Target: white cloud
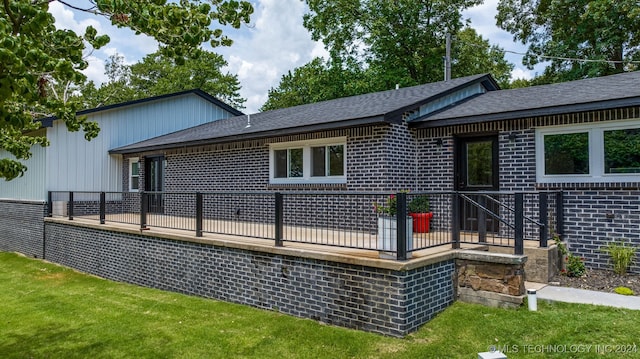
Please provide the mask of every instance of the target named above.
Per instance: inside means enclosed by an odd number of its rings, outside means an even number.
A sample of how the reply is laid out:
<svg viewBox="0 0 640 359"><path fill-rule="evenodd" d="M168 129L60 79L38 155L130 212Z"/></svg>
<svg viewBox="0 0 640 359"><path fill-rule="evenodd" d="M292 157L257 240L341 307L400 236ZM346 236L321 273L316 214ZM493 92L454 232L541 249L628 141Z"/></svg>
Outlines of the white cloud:
<svg viewBox="0 0 640 359"><path fill-rule="evenodd" d="M89 65L83 72L87 77L88 79L93 81L98 87L100 83L106 82L108 79L105 73L105 64L104 60L95 56L88 56L86 59Z"/></svg>
<svg viewBox="0 0 640 359"><path fill-rule="evenodd" d="M224 55L228 62L227 70L238 75L242 85L241 95L247 99L245 112L250 113L257 112L267 98L267 94L269 89L278 85L281 76L287 72L308 62L315 56L324 55L321 44L312 41L309 32L302 26L302 17L306 10L304 2L297 0L261 0L254 6L256 11L253 16L252 26L245 30L234 40L234 44L229 48L219 48L215 50ZM232 38L234 33L228 32Z"/></svg>
<svg viewBox="0 0 640 359"><path fill-rule="evenodd" d="M531 80L534 76L532 73L532 71L518 67L515 67L511 72L511 80L520 79Z"/></svg>

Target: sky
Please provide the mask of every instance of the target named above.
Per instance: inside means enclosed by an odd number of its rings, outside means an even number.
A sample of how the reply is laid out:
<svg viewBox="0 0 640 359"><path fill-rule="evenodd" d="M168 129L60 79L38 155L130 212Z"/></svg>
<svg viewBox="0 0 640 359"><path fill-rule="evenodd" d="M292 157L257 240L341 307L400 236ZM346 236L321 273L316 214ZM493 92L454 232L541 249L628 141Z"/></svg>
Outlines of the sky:
<svg viewBox="0 0 640 359"><path fill-rule="evenodd" d="M282 76L289 71L305 64L315 57L328 55L323 44L312 40L310 34L302 25L302 17L306 10L305 2L300 0L250 0L255 7L250 24L239 29L225 29L226 33L234 42L231 47L218 47L214 51L222 55L228 63L224 71L237 75L241 85L240 95L247 99L243 113L256 113L267 99L269 89L277 86ZM99 84L107 80L104 71L105 60L110 56L117 53L123 56L126 64L132 64L141 60L144 56L157 50L158 46L154 39L144 35L135 35L130 29L117 29L105 18L71 10L58 2L50 2L50 13L56 18L56 27L70 29L82 35L88 25L94 26L100 34L108 34L112 41L104 47L86 55L90 66L84 71L88 78ZM495 24L498 0L485 0L484 4L470 9L463 13L463 18L469 18L474 29L492 44L497 44L505 50L522 53L526 51L525 45L513 42L512 35L498 28ZM506 53L507 60L515 65L511 78L532 78L539 69L529 70L522 65L522 56ZM75 1L78 5L83 2Z"/></svg>

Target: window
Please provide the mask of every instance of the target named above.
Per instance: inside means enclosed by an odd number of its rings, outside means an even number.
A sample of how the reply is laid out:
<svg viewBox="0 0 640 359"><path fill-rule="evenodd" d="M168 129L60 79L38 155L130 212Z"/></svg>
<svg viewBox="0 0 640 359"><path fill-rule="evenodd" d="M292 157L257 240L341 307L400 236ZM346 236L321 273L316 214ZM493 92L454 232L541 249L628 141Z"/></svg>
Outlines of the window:
<svg viewBox="0 0 640 359"><path fill-rule="evenodd" d="M329 139L271 144L270 182L274 184L303 183L346 183L345 169L346 163L345 155L346 151L345 138L333 138Z"/></svg>
<svg viewBox="0 0 640 359"><path fill-rule="evenodd" d="M292 178L303 177L303 148L296 148L294 149L286 149L274 151L275 161L275 167L274 178Z"/></svg>
<svg viewBox="0 0 640 359"><path fill-rule="evenodd" d="M605 162L604 173L640 173L640 128L634 128L632 129L625 129L604 131L604 158Z"/></svg>
<svg viewBox="0 0 640 359"><path fill-rule="evenodd" d="M560 175L567 174L571 175L578 174L589 174L589 137L587 132L582 132L578 133L558 134L544 135L544 145L545 151L544 155L545 165L545 175Z"/></svg>
<svg viewBox="0 0 640 359"><path fill-rule="evenodd" d="M331 146L311 147L312 157L312 176L315 177L344 176L344 145L329 145Z"/></svg>
<svg viewBox="0 0 640 359"><path fill-rule="evenodd" d="M537 152L537 182L635 182L640 180L640 120L631 121L588 124L562 127L538 129L536 134Z"/></svg>
<svg viewBox="0 0 640 359"><path fill-rule="evenodd" d="M139 159L137 158L130 158L129 161L129 190L130 192L139 191Z"/></svg>

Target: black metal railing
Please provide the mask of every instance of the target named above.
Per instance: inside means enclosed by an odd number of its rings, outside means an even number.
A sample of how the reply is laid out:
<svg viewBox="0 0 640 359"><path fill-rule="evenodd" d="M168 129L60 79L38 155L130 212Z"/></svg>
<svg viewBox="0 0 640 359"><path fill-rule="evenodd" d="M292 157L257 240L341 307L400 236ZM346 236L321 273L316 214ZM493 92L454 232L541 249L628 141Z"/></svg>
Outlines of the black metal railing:
<svg viewBox="0 0 640 359"><path fill-rule="evenodd" d="M446 245L459 249L463 243L514 248L514 254L523 254L525 240L537 240L540 247L546 247L551 233L561 235L563 223L562 192L420 192L416 193L332 192L132 192L49 192L49 216L80 217L92 220L139 225L142 230L152 227L192 231L199 237L206 233L247 237L273 240L276 246L282 246L284 242L293 242L378 251L396 259L406 259L415 251ZM409 213L417 208L420 213Z"/></svg>

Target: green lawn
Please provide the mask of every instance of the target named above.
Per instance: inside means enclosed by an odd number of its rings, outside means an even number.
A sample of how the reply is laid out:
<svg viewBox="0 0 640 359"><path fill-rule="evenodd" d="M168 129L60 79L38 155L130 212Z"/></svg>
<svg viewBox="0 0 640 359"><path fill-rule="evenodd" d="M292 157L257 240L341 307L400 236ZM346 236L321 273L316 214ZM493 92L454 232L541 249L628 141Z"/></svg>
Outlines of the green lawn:
<svg viewBox="0 0 640 359"><path fill-rule="evenodd" d="M492 345L509 349L508 358L592 358L621 357L614 349L632 351L622 357L640 358L640 311L622 310L595 306L539 303L539 311L493 309L458 302L413 334L403 340L325 325L314 321L296 318L270 311L113 282L82 274L66 268L8 253L0 253L0 358L322 358L473 358ZM565 351L551 355L548 350ZM603 355L595 351L611 353Z"/></svg>

